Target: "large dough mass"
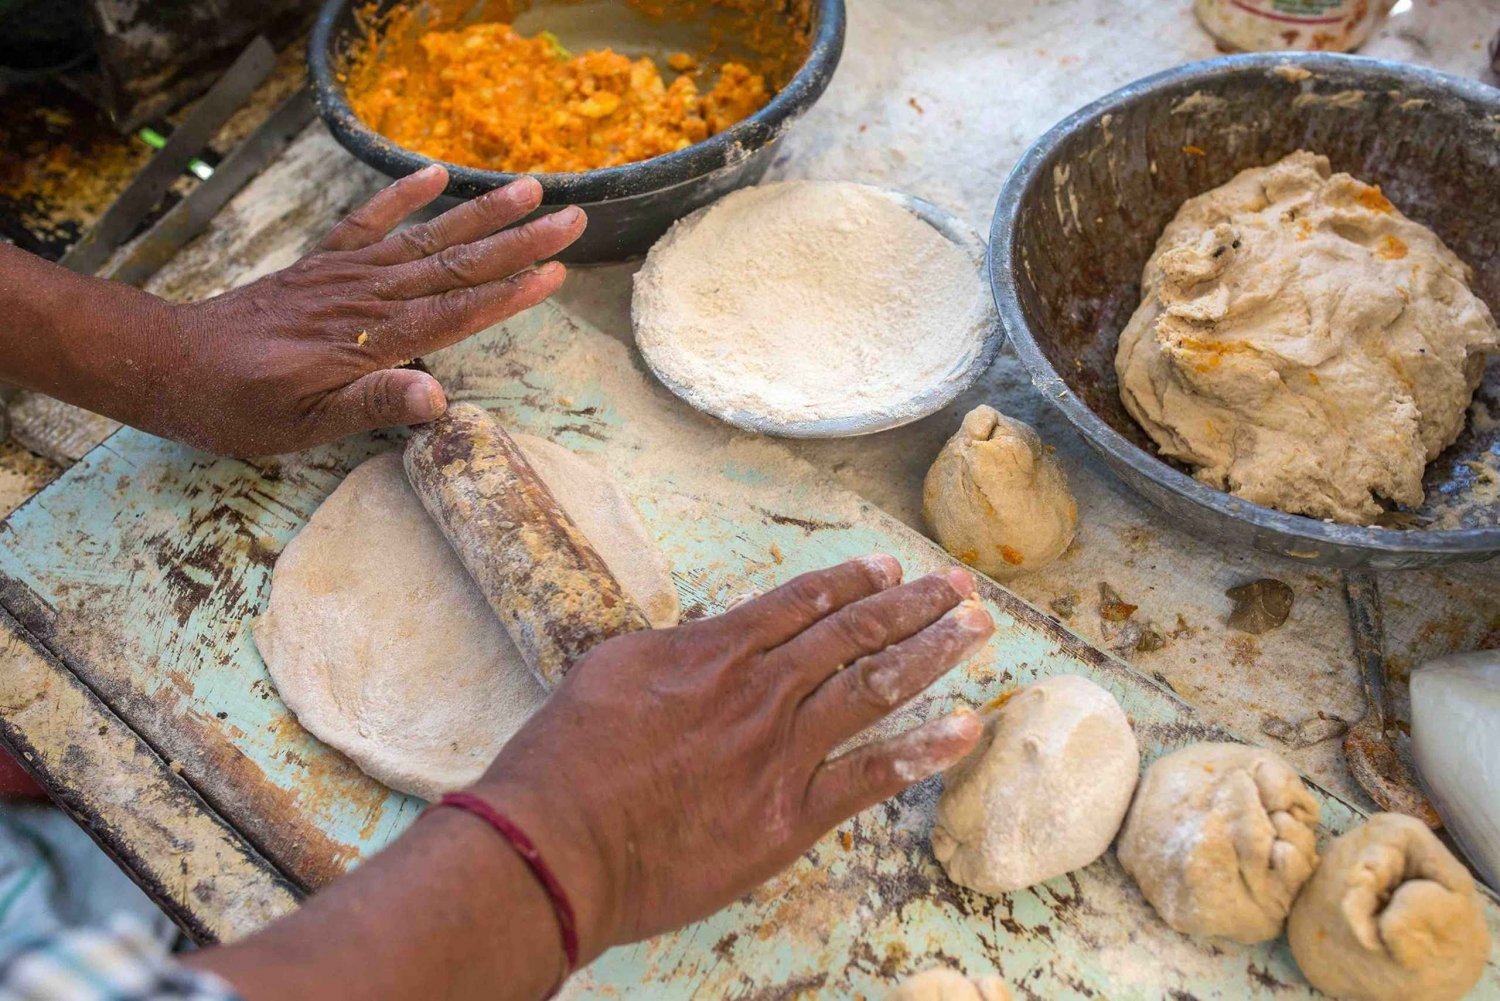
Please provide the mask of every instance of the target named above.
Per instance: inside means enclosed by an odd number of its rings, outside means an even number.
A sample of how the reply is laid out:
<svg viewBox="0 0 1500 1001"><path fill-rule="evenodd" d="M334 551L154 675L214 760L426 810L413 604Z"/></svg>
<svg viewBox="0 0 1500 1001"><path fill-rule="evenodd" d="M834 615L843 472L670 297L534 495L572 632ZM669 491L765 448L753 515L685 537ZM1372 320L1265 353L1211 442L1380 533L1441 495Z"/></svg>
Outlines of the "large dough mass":
<svg viewBox="0 0 1500 1001"><path fill-rule="evenodd" d="M1408 219L1375 188L1331 169L1327 158L1301 150L1268 167L1246 170L1221 187L1185 202L1162 236L1142 275L1142 302L1119 339L1116 367L1123 404L1167 456L1191 465L1201 481L1261 505L1356 525L1373 523L1384 511L1381 499L1410 507L1422 505L1424 467L1458 436L1484 365L1484 352L1500 346L1500 333L1489 310L1469 289L1470 270L1431 230Z"/></svg>
<svg viewBox="0 0 1500 1001"><path fill-rule="evenodd" d="M285 549L275 567L268 610L254 623L253 636L281 697L307 730L348 756L367 773L393 788L429 799L475 781L509 739L546 698L495 615L406 480L399 452L377 456L353 470ZM675 624L679 609L668 566L629 501L611 479L569 451L544 440L517 435L517 441L536 470L655 627Z"/></svg>

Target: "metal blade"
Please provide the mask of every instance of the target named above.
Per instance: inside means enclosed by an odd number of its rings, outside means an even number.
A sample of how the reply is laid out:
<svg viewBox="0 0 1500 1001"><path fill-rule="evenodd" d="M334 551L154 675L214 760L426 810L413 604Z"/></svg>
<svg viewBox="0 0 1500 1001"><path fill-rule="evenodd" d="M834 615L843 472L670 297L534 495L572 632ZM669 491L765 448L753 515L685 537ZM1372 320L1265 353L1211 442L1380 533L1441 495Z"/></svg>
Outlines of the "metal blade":
<svg viewBox="0 0 1500 1001"><path fill-rule="evenodd" d="M140 286L159 270L184 246L203 231L212 219L243 186L273 161L289 143L314 117L314 108L309 89L303 88L289 98L227 157L219 164L210 178L199 185L138 239L103 272L103 276Z"/></svg>
<svg viewBox="0 0 1500 1001"><path fill-rule="evenodd" d="M275 51L264 37L257 36L173 133L163 148L153 157L92 228L59 261L75 272L91 274L98 270L159 203L186 166L207 144L217 130L244 104L275 67Z"/></svg>

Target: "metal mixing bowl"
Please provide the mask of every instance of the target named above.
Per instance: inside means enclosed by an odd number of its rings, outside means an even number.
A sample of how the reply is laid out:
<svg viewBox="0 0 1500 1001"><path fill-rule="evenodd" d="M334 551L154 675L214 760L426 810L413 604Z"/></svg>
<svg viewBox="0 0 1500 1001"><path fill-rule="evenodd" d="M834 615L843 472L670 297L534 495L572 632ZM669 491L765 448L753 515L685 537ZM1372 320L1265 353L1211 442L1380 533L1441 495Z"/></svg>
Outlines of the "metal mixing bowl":
<svg viewBox="0 0 1500 1001"><path fill-rule="evenodd" d="M1139 302L1141 271L1163 229L1185 199L1221 185L1242 169L1269 164L1300 148L1326 154L1336 169L1378 185L1404 213L1434 230L1474 271L1474 290L1500 316L1500 89L1412 66L1333 54L1253 54L1198 62L1138 81L1081 110L1048 131L1021 159L1002 190L991 233L990 275L1002 322L1038 389L1057 405L1122 479L1197 534L1328 566L1398 568L1487 559L1500 552L1500 492L1492 478L1500 467L1500 431L1491 420L1472 421L1458 441L1427 467L1427 501L1404 528L1348 526L1282 513L1211 488L1162 458L1119 400L1114 364L1118 336ZM1480 389L1480 407L1500 417L1500 365L1492 364Z"/></svg>
<svg viewBox="0 0 1500 1001"><path fill-rule="evenodd" d="M822 96L842 54L845 24L844 0L766 0L763 17L792 17L805 10L812 45L800 67L762 110L701 143L645 161L583 172L534 174L544 189L542 213L577 204L589 214L590 224L584 235L559 258L565 262L590 264L619 262L642 256L673 222L737 188L758 182L769 166L778 138ZM310 75L319 113L337 140L358 158L392 177L402 177L435 161L431 158L396 145L365 126L349 106L338 73L345 51L358 34L356 11L363 17L368 5L360 0L326 0L309 39ZM706 28L696 38L691 25L673 24L653 34L625 0L539 0L525 5L525 24L517 17L518 31L553 27L567 42L593 48L610 44L625 53L663 55L675 47L704 52L714 47ZM446 196L469 199L516 179L519 174L447 164L450 178Z"/></svg>

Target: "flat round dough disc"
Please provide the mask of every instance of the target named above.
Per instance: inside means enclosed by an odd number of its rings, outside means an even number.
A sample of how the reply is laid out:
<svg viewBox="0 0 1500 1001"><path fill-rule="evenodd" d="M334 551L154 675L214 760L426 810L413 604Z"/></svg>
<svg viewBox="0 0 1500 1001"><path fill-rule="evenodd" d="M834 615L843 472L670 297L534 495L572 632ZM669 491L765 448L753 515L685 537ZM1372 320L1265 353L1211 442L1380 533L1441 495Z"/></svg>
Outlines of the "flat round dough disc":
<svg viewBox="0 0 1500 1001"><path fill-rule="evenodd" d="M346 755L371 776L396 789L429 799L474 782L546 696L486 601L408 483L399 453L386 453L359 465L321 506L276 561L267 611L253 624L253 637L283 700L309 732ZM630 502L610 478L573 453L545 440L515 436L529 461L656 628L675 624L680 610L669 567Z"/></svg>

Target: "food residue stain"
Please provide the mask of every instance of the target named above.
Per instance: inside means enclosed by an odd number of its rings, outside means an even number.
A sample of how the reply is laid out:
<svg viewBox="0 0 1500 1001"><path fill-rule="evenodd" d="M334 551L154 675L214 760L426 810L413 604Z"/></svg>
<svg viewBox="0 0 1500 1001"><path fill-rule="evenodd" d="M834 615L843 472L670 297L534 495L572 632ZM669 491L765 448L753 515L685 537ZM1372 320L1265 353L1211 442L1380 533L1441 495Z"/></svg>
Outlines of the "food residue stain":
<svg viewBox="0 0 1500 1001"><path fill-rule="evenodd" d="M1395 235L1387 234L1382 239L1375 252L1378 257L1387 260L1397 260L1405 257L1408 252L1408 246Z"/></svg>
<svg viewBox="0 0 1500 1001"><path fill-rule="evenodd" d="M1360 205L1369 210L1388 214L1394 210L1394 206L1384 195L1379 186L1363 185L1355 199Z"/></svg>

